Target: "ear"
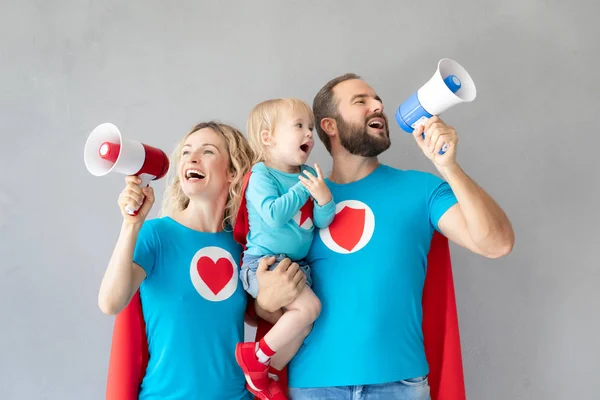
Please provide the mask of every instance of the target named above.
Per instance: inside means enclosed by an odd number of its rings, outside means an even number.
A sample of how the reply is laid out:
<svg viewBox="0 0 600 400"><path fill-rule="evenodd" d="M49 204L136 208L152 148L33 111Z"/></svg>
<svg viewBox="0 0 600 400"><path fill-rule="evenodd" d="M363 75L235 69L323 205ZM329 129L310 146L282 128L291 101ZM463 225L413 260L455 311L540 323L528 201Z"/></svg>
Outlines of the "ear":
<svg viewBox="0 0 600 400"><path fill-rule="evenodd" d="M233 170L229 170L231 171L228 171L228 183L231 184L237 175L237 172Z"/></svg>
<svg viewBox="0 0 600 400"><path fill-rule="evenodd" d="M338 131L337 124L337 123L334 118L323 118L320 123L321 129L330 137L336 136Z"/></svg>
<svg viewBox="0 0 600 400"><path fill-rule="evenodd" d="M264 130L260 132L260 137L261 143L265 146L269 146L274 144L274 135L268 130Z"/></svg>

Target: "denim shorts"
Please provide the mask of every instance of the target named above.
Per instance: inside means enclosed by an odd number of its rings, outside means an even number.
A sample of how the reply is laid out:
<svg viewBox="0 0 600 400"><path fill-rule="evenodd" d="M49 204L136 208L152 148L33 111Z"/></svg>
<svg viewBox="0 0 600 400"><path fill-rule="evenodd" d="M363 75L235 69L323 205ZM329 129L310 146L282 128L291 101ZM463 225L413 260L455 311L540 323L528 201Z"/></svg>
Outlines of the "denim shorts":
<svg viewBox="0 0 600 400"><path fill-rule="evenodd" d="M372 385L350 386L315 388L289 388L289 396L291 400L397 400L430 400L430 388L428 382L427 376L423 376L390 383Z"/></svg>
<svg viewBox="0 0 600 400"><path fill-rule="evenodd" d="M240 273L240 277L244 290L254 298L256 298L258 293L258 283L256 277L256 272L260 260L266 257L270 257L270 255L257 256L244 254L242 267ZM304 273L306 277L306 283L308 286L312 286L312 282L310 270L310 267L304 259L294 262L296 262ZM285 254L274 255L276 260L269 268L269 270L273 270L283 259L288 258Z"/></svg>

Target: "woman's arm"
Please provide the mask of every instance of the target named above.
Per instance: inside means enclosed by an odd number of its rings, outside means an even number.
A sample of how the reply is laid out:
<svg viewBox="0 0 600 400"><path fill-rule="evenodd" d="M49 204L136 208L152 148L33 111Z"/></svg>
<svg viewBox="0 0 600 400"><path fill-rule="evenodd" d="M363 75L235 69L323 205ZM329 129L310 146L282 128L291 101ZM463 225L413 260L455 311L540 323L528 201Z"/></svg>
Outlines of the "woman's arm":
<svg viewBox="0 0 600 400"><path fill-rule="evenodd" d="M118 313L125 308L147 275L144 270L138 265L133 262L133 254L139 231L141 227L125 222L124 222L117 242L102 281L99 292L98 300L99 308L106 314L113 315Z"/></svg>
<svg viewBox="0 0 600 400"><path fill-rule="evenodd" d="M106 314L115 315L125 308L146 277L146 272L137 264L133 262L134 252L140 231L145 220L154 202L154 193L152 187L141 188L137 185L142 182L137 176L127 176L126 181L126 187L121 193L118 202L123 218L120 234L112 254L101 284L98 297L99 308ZM136 217L129 215L125 210L127 206L134 208L138 204L142 204Z"/></svg>

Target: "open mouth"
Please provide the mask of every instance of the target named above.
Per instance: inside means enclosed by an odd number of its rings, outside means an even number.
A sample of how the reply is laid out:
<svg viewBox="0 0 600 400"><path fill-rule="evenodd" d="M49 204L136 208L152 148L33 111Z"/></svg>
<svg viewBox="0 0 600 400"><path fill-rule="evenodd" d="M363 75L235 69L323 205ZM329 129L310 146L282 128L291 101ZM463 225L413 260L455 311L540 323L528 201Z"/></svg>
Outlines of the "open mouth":
<svg viewBox="0 0 600 400"><path fill-rule="evenodd" d="M384 121L380 118L374 118L369 121L367 125L372 128L379 129L383 129L385 125Z"/></svg>
<svg viewBox="0 0 600 400"><path fill-rule="evenodd" d="M304 151L302 152L307 153L309 151L310 147L308 143L305 143L300 146L301 151Z"/></svg>
<svg viewBox="0 0 600 400"><path fill-rule="evenodd" d="M186 179L189 181L197 181L205 178L205 174L200 171L196 169L188 169L185 174Z"/></svg>

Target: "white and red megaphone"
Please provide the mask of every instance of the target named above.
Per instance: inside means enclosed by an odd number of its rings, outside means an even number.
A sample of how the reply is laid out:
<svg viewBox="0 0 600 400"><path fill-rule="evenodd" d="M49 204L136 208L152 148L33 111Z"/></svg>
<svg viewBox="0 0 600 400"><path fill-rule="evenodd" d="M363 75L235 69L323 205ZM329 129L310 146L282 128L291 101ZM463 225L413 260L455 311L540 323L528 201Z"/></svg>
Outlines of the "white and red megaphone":
<svg viewBox="0 0 600 400"><path fill-rule="evenodd" d="M140 187L147 187L152 180L159 179L166 175L169 168L169 158L162 150L133 140L123 139L120 132L116 126L110 123L103 123L95 128L88 137L84 150L84 161L87 169L93 176L103 176L111 172L116 172L126 175L137 175L141 180ZM127 214L137 215L140 206L134 209L126 207Z"/></svg>

